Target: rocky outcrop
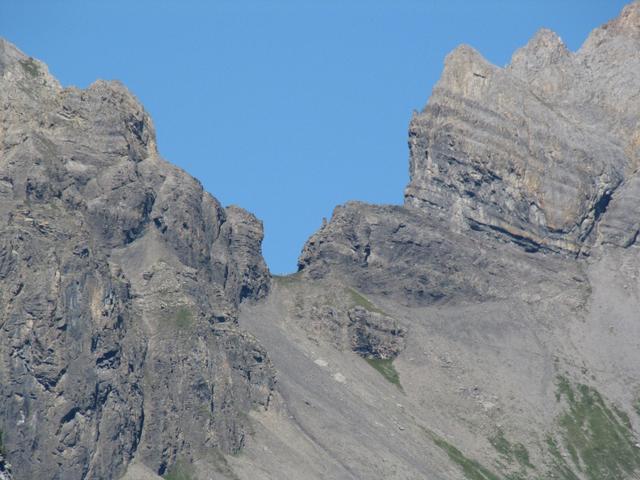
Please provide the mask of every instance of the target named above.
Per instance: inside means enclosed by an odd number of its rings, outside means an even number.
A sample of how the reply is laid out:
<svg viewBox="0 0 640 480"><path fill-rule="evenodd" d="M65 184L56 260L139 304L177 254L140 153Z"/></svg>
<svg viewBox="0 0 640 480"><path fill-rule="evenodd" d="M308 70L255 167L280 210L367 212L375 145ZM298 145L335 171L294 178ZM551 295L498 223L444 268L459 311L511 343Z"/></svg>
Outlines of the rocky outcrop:
<svg viewBox="0 0 640 480"><path fill-rule="evenodd" d="M398 322L383 312L371 311L361 305L350 309L347 314L349 321L348 326L350 345L353 351L366 358L393 359L397 357L405 347L406 328L399 326Z"/></svg>
<svg viewBox="0 0 640 480"><path fill-rule="evenodd" d="M265 351L235 324L239 302L263 297L271 281L260 252L262 225L255 217L236 207L224 208L195 179L159 158L152 121L137 100L120 83L98 81L85 90L61 87L42 63L24 55L6 41L0 41L0 299L0 423L6 452L16 479L79 478L108 479L121 477L132 458L161 475L177 461L188 462L203 451L237 452L244 443L246 411L268 406L275 379Z"/></svg>
<svg viewBox="0 0 640 480"><path fill-rule="evenodd" d="M306 284L302 277L290 278L277 280L280 296L290 298L292 305L292 315L315 342L321 340L341 351L352 351L365 358L392 359L398 356L405 347L407 330L390 314L379 308L366 297L354 289L338 282L318 282L315 288L307 289Z"/></svg>
<svg viewBox="0 0 640 480"><path fill-rule="evenodd" d="M294 278L305 302L317 291L332 297L337 288L353 288L393 315L406 330L404 347L391 364L370 362L388 383L401 385L405 396L385 395L385 386L368 377L362 362L332 352L307 331L329 334L348 330L332 305L305 311L292 323L287 293L275 288L269 305L250 310L263 314L281 327L274 335L266 335L264 326L249 319L245 322L266 338L290 401L303 415L291 417L348 471L344 478L516 478L627 479L639 475L640 455L638 448L640 373L637 356L640 273L638 268L640 123L640 2L633 2L616 19L595 30L577 53L569 52L555 33L543 29L502 68L490 64L470 47L462 46L447 57L444 73L425 109L414 115L409 129L410 177L403 206L383 206L352 202L336 207L331 218L305 243ZM305 366L304 375L287 366L290 358ZM337 431L342 423L363 434ZM443 457L426 459L436 445ZM402 457L395 461L392 451L401 444ZM313 398L328 399L316 406Z"/></svg>
<svg viewBox="0 0 640 480"><path fill-rule="evenodd" d="M562 256L540 255L523 251L522 244L528 249L530 244L524 239L518 244L493 238L483 232L472 230L462 233L451 229L448 221L425 214L421 210L395 206L375 206L354 201L335 208L332 219L307 241L299 259L299 269L313 279L337 277L344 279L360 291L394 298L406 304L425 305L442 302L492 300L510 298L515 290L520 290L524 298L534 299L542 295L552 295L557 281L567 289L576 288L576 280L585 277L573 261ZM531 289L530 281L536 279L537 288ZM553 285L548 283L549 278L554 278Z"/></svg>
<svg viewBox="0 0 640 480"><path fill-rule="evenodd" d="M12 476L11 469L10 465L6 462L1 452L0 455L0 480L12 480Z"/></svg>
<svg viewBox="0 0 640 480"><path fill-rule="evenodd" d="M594 246L611 244L626 247L635 243L640 226L638 218L640 139L639 119L640 61L640 2L633 2L617 18L592 33L578 52L570 53L556 34L544 29L514 55L510 64L503 69L490 64L473 48L462 45L447 57L442 76L423 112L413 114L409 130L410 176L403 207L375 206L354 202L336 208L331 220L306 242L297 266L315 279L338 274L365 292L402 297L405 303L424 304L442 301L508 298L513 289L523 288L525 277L539 278L541 291L532 292L528 287L521 294L532 298L545 293L544 281L556 274L567 287L582 277L571 257L590 254ZM527 253L541 252L546 255L519 255L523 250Z"/></svg>
<svg viewBox="0 0 640 480"><path fill-rule="evenodd" d="M633 176L640 158L638 117L640 80L636 73L640 65L638 29L640 3L627 6L619 18L593 32L578 53L569 52L554 32L542 30L524 47L514 54L510 65L502 69L490 64L469 46L460 47L447 57L443 74L423 112L414 115L410 127L411 179L405 193L405 205L449 218L454 229L480 228L526 243L531 249L549 249L576 253L585 250L596 241L596 228L616 191Z"/></svg>

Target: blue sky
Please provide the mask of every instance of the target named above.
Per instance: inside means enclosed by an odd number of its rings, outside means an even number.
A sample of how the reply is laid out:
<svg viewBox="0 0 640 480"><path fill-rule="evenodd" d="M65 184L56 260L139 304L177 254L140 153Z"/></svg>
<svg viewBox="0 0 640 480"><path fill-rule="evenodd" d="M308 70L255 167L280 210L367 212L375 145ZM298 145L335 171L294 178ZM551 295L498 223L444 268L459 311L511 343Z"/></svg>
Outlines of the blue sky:
<svg viewBox="0 0 640 480"><path fill-rule="evenodd" d="M496 65L506 65L512 53L543 26L556 31L572 51L578 48L590 30L617 15L625 2L614 0L467 0L432 1L396 0L214 0L210 1L116 0L0 0L0 34L30 55L43 60L64 85L87 86L97 78L121 80L134 92L154 118L161 155L196 176L224 205L237 204L251 211L264 221L266 237L262 250L273 273L294 272L301 246L338 204L354 199L377 203L402 203L403 189L408 180L407 127L412 111L422 109L440 75L444 56L460 43L470 44Z"/></svg>

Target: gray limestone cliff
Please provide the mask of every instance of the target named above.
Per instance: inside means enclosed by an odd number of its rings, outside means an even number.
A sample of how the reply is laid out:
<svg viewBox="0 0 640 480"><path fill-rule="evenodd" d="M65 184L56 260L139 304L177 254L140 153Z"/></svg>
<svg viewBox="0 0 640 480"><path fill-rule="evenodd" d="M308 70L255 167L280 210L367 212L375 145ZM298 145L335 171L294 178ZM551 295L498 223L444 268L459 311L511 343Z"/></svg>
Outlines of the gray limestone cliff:
<svg viewBox="0 0 640 480"><path fill-rule="evenodd" d="M299 259L299 268L317 278L329 272L349 270L368 291L401 290L405 297L422 302L453 296L465 298L494 297L504 291L503 276L494 276L490 269L469 272L465 267L488 248L482 261L501 268L511 257L475 241L477 230L518 245L528 252L551 251L566 255L588 255L594 246L605 244L628 246L634 243L640 227L638 217L640 142L640 3L634 1L616 19L595 30L576 54L569 51L555 33L544 29L514 55L510 64L503 69L490 64L472 47L460 46L447 57L442 76L424 110L413 115L409 128L410 181L405 191L405 207L379 207L353 202L337 208L330 222L309 239ZM534 269L540 257L531 256L531 262L513 266L522 275L513 275L516 282Z"/></svg>
<svg viewBox="0 0 640 480"><path fill-rule="evenodd" d="M319 442L339 463L340 478L529 479L596 480L637 478L640 471L640 375L638 350L640 298L639 246L640 214L640 1L626 6L618 17L593 31L578 51L570 52L555 33L542 29L501 68L491 64L470 46L460 46L446 58L443 73L423 111L414 114L409 127L410 177L402 207L349 202L335 208L332 217L307 241L299 257L297 275L277 284L267 306L248 310L281 325L281 332L270 334L250 317L243 321L264 338L280 372L280 384L298 396L301 427L331 441ZM331 355L308 336L308 325L332 339L336 315L325 315L324 330L316 326L318 312L331 312L343 290L356 289L372 311L388 311L404 334L389 364L371 363L389 383L403 386L402 395L367 376L366 365L347 355ZM320 435L314 410L303 402L313 391L319 398L332 388L333 414L363 432ZM286 356L305 358L319 381L338 370L340 386L325 381L322 391L310 382L305 383L287 365ZM309 306L303 321L295 318L306 302ZM323 306L312 293L328 292ZM312 362L322 352L321 363Z"/></svg>
<svg viewBox="0 0 640 480"><path fill-rule="evenodd" d="M443 74L424 110L413 117L410 127L411 179L405 193L405 205L449 217L455 228L482 228L509 236L532 247L576 252L585 251L597 241L629 241L635 234L633 225L627 225L625 232L618 232L612 222L604 222L607 227L597 229L610 201L618 208L634 190L634 180L640 157L638 114L640 107L639 46L640 6L636 3L627 7L617 19L595 30L576 54L570 52L554 32L542 30L524 47L517 51L507 67L499 68L490 64L470 47L459 47L447 57Z"/></svg>
<svg viewBox="0 0 640 480"><path fill-rule="evenodd" d="M242 300L263 298L269 290L270 276L261 255L262 225L254 216L236 207L223 208L196 180L159 157L152 121L137 100L120 83L98 81L85 90L61 87L42 63L26 56L6 41L0 41L0 422L5 453L13 465L15 479L119 478L133 457L161 475L177 462L203 456L212 451L237 452L244 443L248 410L268 407L275 379L268 357L256 340L237 327L237 308Z"/></svg>

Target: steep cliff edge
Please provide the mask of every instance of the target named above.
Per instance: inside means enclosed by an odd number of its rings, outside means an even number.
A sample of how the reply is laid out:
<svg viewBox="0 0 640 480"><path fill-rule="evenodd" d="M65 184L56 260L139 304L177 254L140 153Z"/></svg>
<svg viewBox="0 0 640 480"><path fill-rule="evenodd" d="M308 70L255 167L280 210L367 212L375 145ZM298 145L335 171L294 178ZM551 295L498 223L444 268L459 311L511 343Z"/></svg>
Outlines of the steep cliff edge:
<svg viewBox="0 0 640 480"><path fill-rule="evenodd" d="M335 208L332 218L305 243L295 275L278 279L267 301L244 309L239 322L261 337L279 372L279 387L288 401L287 419L293 424L288 430L265 418L260 438L279 451L283 466L271 465L269 472L291 471L290 456L324 455L326 472L318 472L310 459L298 472L307 478L357 478L505 480L546 479L589 480L637 478L640 467L640 356L638 352L640 297L638 232L640 95L640 1L627 6L619 17L595 30L577 53L569 52L555 33L543 29L502 68L491 65L470 47L461 46L447 57L443 75L425 109L412 117L409 133L410 177L403 207L350 202ZM349 335L349 325L340 314L349 303L392 317L403 337L399 350L385 362L370 350L364 353L336 337ZM289 452L272 440L273 432L294 436L301 438ZM248 448L248 463L269 464L258 448Z"/></svg>
<svg viewBox="0 0 640 480"><path fill-rule="evenodd" d="M625 193L620 187L633 181L640 158L638 112L640 108L639 46L640 6L635 3L625 8L620 17L593 32L578 52L570 52L554 32L542 30L524 47L517 51L507 67L499 68L490 64L470 47L460 47L447 57L443 74L424 110L413 117L410 127L410 182L405 193L405 206L424 209L434 215L446 215L455 227L488 229L525 243L531 248L543 248L573 252L587 251L597 240L597 228L612 198L621 203ZM633 225L628 225L623 237L634 237ZM616 235L608 229L604 241Z"/></svg>
<svg viewBox="0 0 640 480"><path fill-rule="evenodd" d="M536 270L542 256L530 256L528 261L515 263L509 254L497 250L475 233L480 231L520 246L528 252L559 252L556 262L577 255L589 255L594 247L609 244L627 247L635 242L639 229L638 217L640 142L640 74L640 3L635 2L625 8L619 17L594 31L577 53L569 52L556 34L544 29L514 55L510 64L503 69L490 64L469 46L461 46L447 57L442 76L423 112L414 114L409 127L410 183L406 188L404 208L371 206L353 202L337 208L331 221L309 239L300 257L299 268L316 278L335 271L352 274L360 287L372 292L401 290L407 301L423 303L449 297L466 298L495 298ZM494 264L492 268L467 269L468 264L481 256L483 265ZM496 272L503 267L511 273L508 281Z"/></svg>
<svg viewBox="0 0 640 480"><path fill-rule="evenodd" d="M98 81L85 90L61 87L42 63L24 55L9 43L0 39L0 305L0 425L5 453L13 465L15 479L78 478L119 478L133 457L161 475L177 463L208 458L211 452L236 452L243 446L248 410L268 407L275 379L267 355L255 340L237 327L237 307L242 299L261 299L269 290L270 278L260 252L262 225L255 217L236 207L223 208L195 179L158 157L152 121L134 97L120 83Z"/></svg>

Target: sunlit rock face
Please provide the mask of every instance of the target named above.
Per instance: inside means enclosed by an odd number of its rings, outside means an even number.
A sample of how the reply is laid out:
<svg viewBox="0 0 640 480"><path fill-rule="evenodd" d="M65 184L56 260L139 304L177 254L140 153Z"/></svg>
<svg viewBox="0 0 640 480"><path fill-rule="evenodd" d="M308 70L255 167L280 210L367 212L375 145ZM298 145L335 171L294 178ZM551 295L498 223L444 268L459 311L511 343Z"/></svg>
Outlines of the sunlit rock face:
<svg viewBox="0 0 640 480"><path fill-rule="evenodd" d="M640 228L640 176L637 171L640 154L640 77L639 2L627 6L618 18L593 31L578 52L570 52L555 33L543 29L513 55L510 65L500 68L489 63L472 47L461 45L446 58L443 74L424 110L414 114L409 127L410 181L406 188L404 206L375 206L353 201L335 209L332 219L305 243L298 267L316 279L334 274L347 275L365 291L388 294L418 305L447 300L490 299L508 296L509 288L519 288L531 278L545 279L550 271L567 272L567 267L540 265L589 254L599 245L633 246ZM558 257L532 257L523 261L517 252L558 253ZM481 240L489 235L505 242L504 247Z"/></svg>
<svg viewBox="0 0 640 480"><path fill-rule="evenodd" d="M252 215L236 207L223 208L195 179L158 157L152 121L137 100L120 83L98 81L85 90L61 87L42 63L26 56L6 41L0 41L0 392L0 425L3 447L17 479L78 478L118 479L134 456L160 474L179 458L188 460L203 450L238 451L244 444L246 411L268 406L274 379L265 351L236 325L237 308L242 299L259 299L268 293L270 278L260 251L262 224Z"/></svg>
<svg viewBox="0 0 640 480"><path fill-rule="evenodd" d="M633 180L640 157L640 132L638 124L640 77L640 40L638 34L639 4L635 3L626 8L619 18L595 30L577 53L570 53L556 34L547 30L540 30L529 43L514 54L510 64L503 69L490 64L477 52L468 46L459 47L447 57L443 74L424 110L414 115L410 126L411 178L405 192L405 205L423 209L449 218L456 228L488 229L529 243L531 247L576 252L587 250L597 239L597 228L608 206L630 213L625 197L637 195ZM614 218L622 214L618 212L602 224L603 241L628 243L638 230L634 223L622 228Z"/></svg>

